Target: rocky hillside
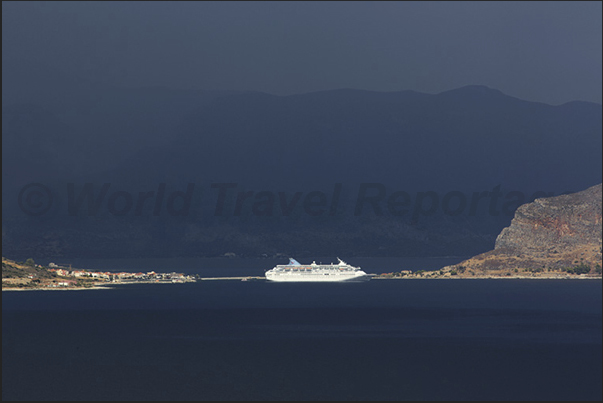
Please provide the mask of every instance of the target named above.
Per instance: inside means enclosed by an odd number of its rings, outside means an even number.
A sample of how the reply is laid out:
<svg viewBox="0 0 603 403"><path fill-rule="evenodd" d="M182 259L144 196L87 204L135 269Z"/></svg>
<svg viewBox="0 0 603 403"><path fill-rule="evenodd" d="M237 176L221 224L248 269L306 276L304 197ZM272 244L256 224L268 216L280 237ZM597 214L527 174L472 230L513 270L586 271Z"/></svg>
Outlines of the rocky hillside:
<svg viewBox="0 0 603 403"><path fill-rule="evenodd" d="M37 265L30 259L26 262L18 262L2 257L2 279L11 278L29 278L33 277L40 278L51 278L52 276L50 272L45 268L39 265Z"/></svg>
<svg viewBox="0 0 603 403"><path fill-rule="evenodd" d="M497 238L494 250L476 256L450 268L468 275L527 271L535 273L558 272L601 274L602 248L602 185L600 184L580 192L554 197L538 199L531 203L525 204L518 208L510 226L504 229Z"/></svg>

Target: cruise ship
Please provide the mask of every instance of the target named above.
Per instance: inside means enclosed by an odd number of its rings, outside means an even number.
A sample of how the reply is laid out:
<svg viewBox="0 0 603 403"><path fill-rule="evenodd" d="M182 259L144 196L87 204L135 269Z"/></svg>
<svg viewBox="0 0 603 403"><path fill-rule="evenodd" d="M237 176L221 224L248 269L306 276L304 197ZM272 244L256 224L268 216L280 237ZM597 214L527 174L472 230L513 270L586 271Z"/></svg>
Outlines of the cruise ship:
<svg viewBox="0 0 603 403"><path fill-rule="evenodd" d="M371 277L359 268L350 265L338 258L339 264L317 264L313 262L309 265L303 265L294 259L290 258L288 264L284 265L278 265L264 274L267 280L278 282L317 282L366 281Z"/></svg>

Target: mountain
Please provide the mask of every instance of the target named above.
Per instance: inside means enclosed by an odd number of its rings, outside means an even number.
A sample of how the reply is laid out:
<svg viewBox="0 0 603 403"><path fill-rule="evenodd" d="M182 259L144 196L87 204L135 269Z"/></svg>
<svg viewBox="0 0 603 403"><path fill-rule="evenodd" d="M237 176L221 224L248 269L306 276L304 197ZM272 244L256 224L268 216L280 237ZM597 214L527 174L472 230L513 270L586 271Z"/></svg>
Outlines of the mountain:
<svg viewBox="0 0 603 403"><path fill-rule="evenodd" d="M524 101L483 86L470 86L437 94L424 94L411 91L377 92L346 89L280 97L257 92L211 92L157 88L115 88L52 74L36 65L38 93L15 72L7 90L3 92L3 176L3 251L16 258L49 256L112 257L159 256L217 256L228 252L251 256L293 254L301 257L316 255L418 256L471 255L491 249L499 232L508 225L517 206L544 195L557 195L601 182L601 105L576 101L558 106ZM31 182L44 184L53 193L52 207L42 215L27 215L19 203L20 192ZM69 198L69 185L79 196L89 182L95 200L105 183L110 185L96 212L90 213L84 200L72 215L75 197ZM168 208L170 194L180 204L170 212ZM149 199L138 206L140 194L152 194ZM162 182L165 186L165 200L158 200ZM226 193L221 201L220 186Z"/></svg>
<svg viewBox="0 0 603 403"><path fill-rule="evenodd" d="M601 274L602 256L602 185L600 184L580 192L554 197L538 199L531 203L525 204L518 208L509 227L503 229L497 238L494 250L478 255L459 264L466 270L481 274L497 271L567 271L573 273L577 271L585 273L594 272Z"/></svg>

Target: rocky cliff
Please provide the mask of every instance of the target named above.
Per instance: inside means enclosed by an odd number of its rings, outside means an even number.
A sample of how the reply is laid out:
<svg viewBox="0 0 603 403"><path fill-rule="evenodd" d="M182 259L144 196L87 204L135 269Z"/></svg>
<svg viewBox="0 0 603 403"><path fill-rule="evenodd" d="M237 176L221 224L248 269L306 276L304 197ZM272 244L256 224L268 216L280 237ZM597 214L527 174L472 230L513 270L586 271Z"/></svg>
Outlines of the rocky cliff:
<svg viewBox="0 0 603 403"><path fill-rule="evenodd" d="M476 256L450 268L459 271L461 275L475 275L495 273L503 274L524 271L535 273L560 272L601 274L602 248L602 185L600 184L580 192L554 197L537 199L533 202L520 206L517 210L510 226L504 229L497 237L494 250Z"/></svg>

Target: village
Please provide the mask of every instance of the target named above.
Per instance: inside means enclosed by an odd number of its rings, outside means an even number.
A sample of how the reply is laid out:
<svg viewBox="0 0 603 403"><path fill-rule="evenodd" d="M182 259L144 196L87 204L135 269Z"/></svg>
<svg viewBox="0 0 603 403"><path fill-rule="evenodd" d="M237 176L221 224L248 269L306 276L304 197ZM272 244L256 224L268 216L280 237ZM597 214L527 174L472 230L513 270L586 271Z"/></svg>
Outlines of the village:
<svg viewBox="0 0 603 403"><path fill-rule="evenodd" d="M196 282L196 277L175 272L165 273L158 273L154 271L146 272L123 272L95 271L61 266L51 262L46 266L36 264L32 261L16 262L3 258L3 267L2 286L3 290L10 289L74 289L105 288L109 285L140 283L177 283Z"/></svg>
<svg viewBox="0 0 603 403"><path fill-rule="evenodd" d="M167 282L176 283L191 282L195 281L195 277L174 272L168 273L157 273L154 271L144 273L140 272L135 273L131 272L110 272L92 271L80 269L70 270L72 269L62 267L50 262L48 271L62 277L73 277L77 279L81 278L96 279L117 283L144 282Z"/></svg>

